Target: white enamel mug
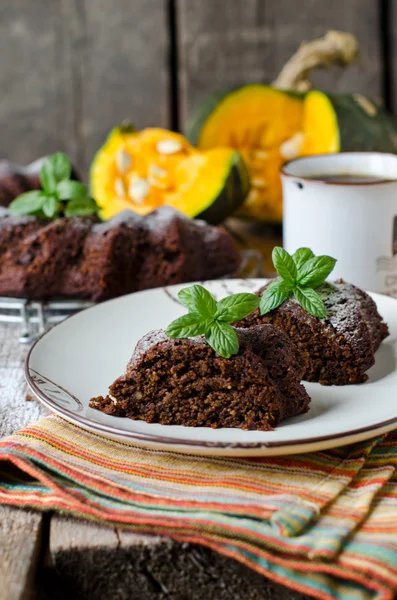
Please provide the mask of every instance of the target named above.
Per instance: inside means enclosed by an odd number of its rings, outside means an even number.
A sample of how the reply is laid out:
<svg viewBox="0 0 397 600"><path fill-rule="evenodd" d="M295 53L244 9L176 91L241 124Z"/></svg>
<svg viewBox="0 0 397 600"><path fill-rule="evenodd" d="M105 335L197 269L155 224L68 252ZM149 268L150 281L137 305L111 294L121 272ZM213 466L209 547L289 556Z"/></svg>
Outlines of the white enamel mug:
<svg viewBox="0 0 397 600"><path fill-rule="evenodd" d="M341 278L365 290L383 293L397 297L397 155L382 153L347 153L311 156L293 160L284 165L281 172L283 191L283 245L288 252L293 253L298 247L310 247L316 255L326 254L338 259L331 279ZM358 183L329 181L320 178L335 175L352 175L371 176L378 179Z"/></svg>

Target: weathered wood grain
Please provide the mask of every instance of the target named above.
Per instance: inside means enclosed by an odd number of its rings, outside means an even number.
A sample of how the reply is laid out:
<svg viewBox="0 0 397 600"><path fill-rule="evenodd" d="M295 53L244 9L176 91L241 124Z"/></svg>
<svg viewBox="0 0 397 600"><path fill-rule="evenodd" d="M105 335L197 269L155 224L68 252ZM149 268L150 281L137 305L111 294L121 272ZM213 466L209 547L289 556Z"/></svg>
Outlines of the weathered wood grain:
<svg viewBox="0 0 397 600"><path fill-rule="evenodd" d="M390 98L390 108L396 116L397 114L397 3L392 1L387 2L388 12L386 16L387 18L387 23L384 23L384 28L383 35L386 36L388 41L387 46L389 53L388 60L385 66L385 76L387 80L386 84L389 90Z"/></svg>
<svg viewBox="0 0 397 600"><path fill-rule="evenodd" d="M41 545L43 517L41 513L21 510L0 505L0 600L29 600L35 598L35 579ZM44 412L37 400L26 401L27 388L23 373L23 365L27 349L18 342L18 326L13 324L0 324L0 439L15 432L19 429L38 419Z"/></svg>
<svg viewBox="0 0 397 600"><path fill-rule="evenodd" d="M70 143L73 138L73 100L71 87L67 84L69 77L63 54L64 25L59 9L59 3L48 0L42 0L38 3L15 0L2 5L0 23L0 83L2 91L0 99L1 120L0 155L22 163L26 163L46 153L58 150L70 150Z"/></svg>
<svg viewBox="0 0 397 600"><path fill-rule="evenodd" d="M84 147L84 156L79 157L81 162L87 167L98 147L112 128L125 120L130 120L139 128L150 126L167 126L169 121L169 109L168 36L166 14L166 0L118 0L116 4L105 0L62 0L64 15L69 26L69 43L68 52L73 86L75 90L75 102L77 134L77 143Z"/></svg>
<svg viewBox="0 0 397 600"><path fill-rule="evenodd" d="M52 517L50 536L50 563L46 568L40 583L40 598L53 598L55 593L58 600L67 600L73 595L74 600L165 600L210 600L278 600L303 600L303 596L271 582L242 565L200 546L178 543L163 537L138 535L117 529L111 529L84 522L78 522L59 517ZM67 590L63 596L61 590Z"/></svg>
<svg viewBox="0 0 397 600"><path fill-rule="evenodd" d="M183 120L206 95L218 89L250 82L271 82L277 75L281 68L302 42L323 35L328 29L338 29L351 32L357 36L361 50L361 61L344 72L336 69L330 72L315 74L312 79L315 85L331 90L359 92L381 100L382 90L382 71L380 37L380 3L369 0L350 0L346 2L325 2L321 0L305 0L305 2L288 0L225 0L220 4L211 0L177 0L180 66L180 102Z"/></svg>
<svg viewBox="0 0 397 600"><path fill-rule="evenodd" d="M37 565L40 553L42 525L42 514L9 508L4 506L0 506L0 600L30 600L35 598L35 581Z"/></svg>
<svg viewBox="0 0 397 600"><path fill-rule="evenodd" d="M168 37L166 25L166 0L118 0L117 4L103 0L70 0L30 2L14 0L1 8L0 29L0 84L2 92L0 100L2 134L0 138L0 157L7 157L17 162L26 163L44 154L60 150L67 151L84 174L95 151L110 129L124 119L130 118L140 127L151 125L165 126L168 122Z"/></svg>
<svg viewBox="0 0 397 600"><path fill-rule="evenodd" d="M4 437L13 433L48 413L35 398L27 401L26 397L28 390L24 376L23 367L25 358L28 348L20 344L18 340L19 330L17 325L0 323L0 438Z"/></svg>

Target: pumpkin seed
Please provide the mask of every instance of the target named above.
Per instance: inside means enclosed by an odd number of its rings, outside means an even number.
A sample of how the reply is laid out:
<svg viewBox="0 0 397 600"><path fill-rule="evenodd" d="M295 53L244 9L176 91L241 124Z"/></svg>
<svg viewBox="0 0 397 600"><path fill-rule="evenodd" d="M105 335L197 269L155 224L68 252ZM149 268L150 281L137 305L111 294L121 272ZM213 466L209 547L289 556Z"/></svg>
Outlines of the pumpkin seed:
<svg viewBox="0 0 397 600"><path fill-rule="evenodd" d="M261 159L259 160L263 160L267 159L269 153L263 150L255 150L253 153L254 158Z"/></svg>
<svg viewBox="0 0 397 600"><path fill-rule="evenodd" d="M125 196L125 188L123 180L119 178L118 177L115 181L114 185L115 191L117 196Z"/></svg>
<svg viewBox="0 0 397 600"><path fill-rule="evenodd" d="M129 195L133 201L138 203L142 203L149 193L150 187L149 183L145 178L136 177L131 180L129 187Z"/></svg>
<svg viewBox="0 0 397 600"><path fill-rule="evenodd" d="M246 206L248 206L256 203L258 199L259 195L258 191L254 188L251 188L251 189L245 201Z"/></svg>
<svg viewBox="0 0 397 600"><path fill-rule="evenodd" d="M259 178L253 178L252 177L251 182L254 187L264 189L268 187L268 183L265 178L261 178L257 177Z"/></svg>
<svg viewBox="0 0 397 600"><path fill-rule="evenodd" d="M168 184L166 178L168 174L166 170L159 167L155 164L151 164L148 169L149 171L148 180L150 184L158 188L165 190L168 188Z"/></svg>
<svg viewBox="0 0 397 600"><path fill-rule="evenodd" d="M115 159L116 161L116 166L119 172L123 174L126 173L131 166L132 164L132 156L123 148L121 148L117 151Z"/></svg>
<svg viewBox="0 0 397 600"><path fill-rule="evenodd" d="M280 145L280 153L282 157L288 160L294 159L299 156L304 140L304 135L302 132L298 132L289 139L284 142Z"/></svg>
<svg viewBox="0 0 397 600"><path fill-rule="evenodd" d="M151 164L149 167L150 176L163 178L167 176L168 172L164 169L155 164Z"/></svg>
<svg viewBox="0 0 397 600"><path fill-rule="evenodd" d="M174 154L182 150L182 145L179 141L172 139L166 139L158 141L156 147L157 151L161 154L169 155Z"/></svg>

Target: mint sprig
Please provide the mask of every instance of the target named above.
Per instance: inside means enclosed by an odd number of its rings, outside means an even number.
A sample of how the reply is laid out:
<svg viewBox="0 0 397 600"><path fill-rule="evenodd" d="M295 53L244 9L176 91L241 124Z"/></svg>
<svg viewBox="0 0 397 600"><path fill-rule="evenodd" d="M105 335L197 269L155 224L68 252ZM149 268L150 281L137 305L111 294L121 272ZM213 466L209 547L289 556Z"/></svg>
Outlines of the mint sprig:
<svg viewBox="0 0 397 600"><path fill-rule="evenodd" d="M315 289L325 281L332 271L337 260L327 255L315 256L310 248L300 248L291 256L287 251L280 247L274 247L272 255L273 263L279 275L278 279L270 284L263 293L260 302L260 309L261 315L265 315L279 306L293 295L298 303L309 313L316 317L322 318L326 317L326 308L322 299Z"/></svg>
<svg viewBox="0 0 397 600"><path fill-rule="evenodd" d="M204 335L208 343L218 355L228 359L239 352L239 341L235 329L229 324L245 317L258 307L260 299L255 295L250 293L240 293L229 296L217 302L210 292L200 285L196 284L190 287L181 289L177 296L181 302L190 312L175 320L169 325L165 332L170 338L187 338L199 335Z"/></svg>
<svg viewBox="0 0 397 600"><path fill-rule="evenodd" d="M97 215L99 208L94 199L90 197L86 186L80 182L71 179L72 169L69 158L63 153L55 153L47 158L40 169L40 182L43 190L35 190L23 193L13 200L8 207L10 214L17 215L30 215L45 219L51 219L61 216L82 216Z"/></svg>

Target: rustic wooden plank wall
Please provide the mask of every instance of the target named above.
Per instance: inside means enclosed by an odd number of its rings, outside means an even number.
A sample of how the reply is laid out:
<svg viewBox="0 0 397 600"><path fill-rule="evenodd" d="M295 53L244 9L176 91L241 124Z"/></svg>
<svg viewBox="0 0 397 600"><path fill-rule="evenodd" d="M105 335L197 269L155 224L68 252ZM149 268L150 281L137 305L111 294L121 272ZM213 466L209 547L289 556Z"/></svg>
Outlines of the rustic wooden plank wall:
<svg viewBox="0 0 397 600"><path fill-rule="evenodd" d="M207 0L198 3L194 0L178 0L179 25L181 113L184 119L196 104L214 89L256 81L269 82L275 79L281 68L302 42L323 35L329 28L349 31L356 35L360 43L361 61L347 71L335 70L314 75L313 82L321 87L341 91L356 91L382 100L382 64L380 30L380 16L381 4L372 0L335 0L331 3L318 0L224 0L221 4Z"/></svg>
<svg viewBox="0 0 397 600"><path fill-rule="evenodd" d="M124 119L132 118L141 126L156 125L169 126L169 72L168 65L169 43L167 20L167 2L163 0L62 0L56 2L51 0L14 0L10 3L2 2L0 6L0 120L1 124L0 155L24 164L46 153L61 150L68 152L84 172L98 146L111 128Z"/></svg>
<svg viewBox="0 0 397 600"><path fill-rule="evenodd" d="M350 31L357 35L361 48L361 62L345 72L318 73L313 79L316 84L330 89L360 92L387 103L397 111L397 96L394 55L397 33L397 8L391 0L276 0L115 0L36 0L14 0L0 4L0 155L22 163L58 149L67 151L85 173L96 149L110 129L123 119L130 118L140 127L155 125L182 129L188 112L208 93L218 88L250 81L271 81L300 42L324 34L329 27Z"/></svg>

